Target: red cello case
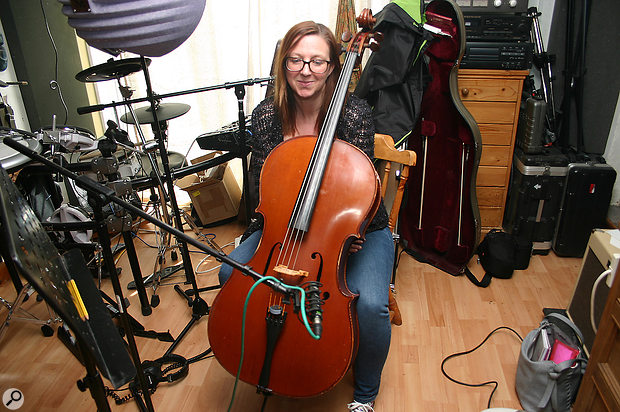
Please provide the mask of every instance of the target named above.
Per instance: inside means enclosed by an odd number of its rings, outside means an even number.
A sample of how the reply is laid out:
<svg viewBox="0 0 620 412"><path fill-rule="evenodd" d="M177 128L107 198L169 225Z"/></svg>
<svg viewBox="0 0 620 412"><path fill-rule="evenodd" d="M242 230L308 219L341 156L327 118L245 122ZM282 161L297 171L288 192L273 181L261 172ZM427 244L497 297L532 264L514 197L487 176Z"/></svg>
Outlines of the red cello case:
<svg viewBox="0 0 620 412"><path fill-rule="evenodd" d="M479 129L474 119L461 102L458 91L458 67L465 50L465 27L462 11L452 0L435 0L428 5L425 12L427 21L425 26L435 33L434 39L425 52L432 80L425 89L418 121L408 140L408 148L417 152L418 164L411 170L404 204L400 214L400 233L405 250L417 259L430 264L452 275L459 275L463 273L480 240L480 218L475 189L476 176L482 147Z"/></svg>

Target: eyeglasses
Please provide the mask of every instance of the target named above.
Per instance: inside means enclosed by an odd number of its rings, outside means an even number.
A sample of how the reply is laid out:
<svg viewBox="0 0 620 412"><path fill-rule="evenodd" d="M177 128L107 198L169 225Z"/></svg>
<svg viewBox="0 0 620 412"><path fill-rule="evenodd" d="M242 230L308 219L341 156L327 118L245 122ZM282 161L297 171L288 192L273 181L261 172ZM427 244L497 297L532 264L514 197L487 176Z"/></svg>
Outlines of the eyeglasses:
<svg viewBox="0 0 620 412"><path fill-rule="evenodd" d="M298 72L302 71L305 65L308 64L310 71L316 74L321 74L326 72L329 65L330 61L323 60L319 59L313 59L309 61L304 61L303 59L292 57L287 57L285 61L286 69L292 72Z"/></svg>

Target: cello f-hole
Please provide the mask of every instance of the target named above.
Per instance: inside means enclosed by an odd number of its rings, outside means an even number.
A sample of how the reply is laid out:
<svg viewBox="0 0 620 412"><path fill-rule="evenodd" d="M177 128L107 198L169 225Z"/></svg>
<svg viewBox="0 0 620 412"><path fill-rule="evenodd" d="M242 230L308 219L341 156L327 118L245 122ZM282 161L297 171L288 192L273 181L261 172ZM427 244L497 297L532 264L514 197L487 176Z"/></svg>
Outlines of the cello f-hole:
<svg viewBox="0 0 620 412"><path fill-rule="evenodd" d="M265 267L263 271L263 276L265 276L269 273L268 272L275 249L279 246L281 250L281 243L277 242L279 243L274 244L268 256L267 263L266 261Z"/></svg>

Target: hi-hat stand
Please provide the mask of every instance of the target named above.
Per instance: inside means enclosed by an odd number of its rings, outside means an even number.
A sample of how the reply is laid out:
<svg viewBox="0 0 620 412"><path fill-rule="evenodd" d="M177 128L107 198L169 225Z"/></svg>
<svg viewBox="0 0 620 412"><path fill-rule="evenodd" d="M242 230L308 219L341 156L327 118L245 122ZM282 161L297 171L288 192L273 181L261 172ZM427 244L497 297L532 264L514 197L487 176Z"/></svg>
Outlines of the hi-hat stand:
<svg viewBox="0 0 620 412"><path fill-rule="evenodd" d="M147 150L147 141L141 128L139 117L134 109L133 104L129 102L133 92L130 88L121 84L118 78L119 90L129 111L140 141L151 167L149 177L155 181L159 190L159 196L151 185L149 188L151 193L149 203L153 205L154 211L157 218L170 224L171 222L167 206L170 201L166 188L162 179L162 174L157 163L156 158L151 150ZM158 247L158 253L152 274L142 279L141 283L151 282L153 290L151 301L151 306L156 307L159 303L159 297L157 294L157 287L160 281L166 276L164 272L171 274L181 269L185 269L184 264L177 265L172 268L168 268L164 269L162 265L165 260L166 251L170 248L171 237L165 232L162 234L161 247ZM159 141L163 139L165 144L165 135L162 135L162 125L158 121L158 125L152 124L152 129L159 147ZM171 252L172 260L177 260L176 251ZM138 281L129 283L134 288L138 288ZM160 245L158 236L156 245ZM158 265L162 270L157 271ZM114 107L117 120L118 116ZM175 247L181 247L178 243ZM161 206L161 213L158 211Z"/></svg>

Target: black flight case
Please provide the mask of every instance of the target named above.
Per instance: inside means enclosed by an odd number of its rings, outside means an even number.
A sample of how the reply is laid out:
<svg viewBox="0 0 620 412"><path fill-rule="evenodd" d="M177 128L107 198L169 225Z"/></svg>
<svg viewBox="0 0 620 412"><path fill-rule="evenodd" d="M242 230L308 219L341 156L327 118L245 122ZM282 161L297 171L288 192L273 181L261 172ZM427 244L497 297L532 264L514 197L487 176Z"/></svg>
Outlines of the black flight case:
<svg viewBox="0 0 620 412"><path fill-rule="evenodd" d="M505 210L503 225L505 231L514 235L520 240L533 242L532 254L548 254L551 249L554 234L560 210L568 167L568 159L560 150L553 147L542 149L539 154L527 154L520 148L516 146L514 155L511 179Z"/></svg>

